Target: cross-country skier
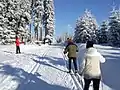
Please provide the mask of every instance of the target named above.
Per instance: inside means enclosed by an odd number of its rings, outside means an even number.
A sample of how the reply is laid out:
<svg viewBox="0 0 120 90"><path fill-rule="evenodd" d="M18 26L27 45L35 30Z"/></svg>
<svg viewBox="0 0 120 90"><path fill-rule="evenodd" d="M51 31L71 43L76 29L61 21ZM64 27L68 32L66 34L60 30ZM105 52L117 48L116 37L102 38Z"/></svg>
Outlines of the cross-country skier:
<svg viewBox="0 0 120 90"><path fill-rule="evenodd" d="M97 51L98 50L93 47L93 42L92 41L88 41L86 45L86 50L87 48L86 53L84 58L85 62L85 63L82 73L81 73L84 77L85 84L84 89L85 90L89 90L89 86L91 82L92 80L93 82L93 86L94 90L99 90L99 87L101 76L100 62L104 63L105 62L105 58Z"/></svg>
<svg viewBox="0 0 120 90"><path fill-rule="evenodd" d="M69 62L68 60L69 64L69 73L71 73L71 63L73 59L74 69L75 67L75 73L77 73L77 69L78 71L77 66L76 56L77 56L76 52L78 52L78 48L76 44L71 40L73 39L69 39L68 44L65 49L64 52L64 54L68 53Z"/></svg>
<svg viewBox="0 0 120 90"><path fill-rule="evenodd" d="M20 41L17 35L16 37L16 42L15 40L16 46L16 54L21 53L20 50Z"/></svg>
<svg viewBox="0 0 120 90"><path fill-rule="evenodd" d="M66 48L67 44L68 46L69 39L68 37L64 44Z"/></svg>

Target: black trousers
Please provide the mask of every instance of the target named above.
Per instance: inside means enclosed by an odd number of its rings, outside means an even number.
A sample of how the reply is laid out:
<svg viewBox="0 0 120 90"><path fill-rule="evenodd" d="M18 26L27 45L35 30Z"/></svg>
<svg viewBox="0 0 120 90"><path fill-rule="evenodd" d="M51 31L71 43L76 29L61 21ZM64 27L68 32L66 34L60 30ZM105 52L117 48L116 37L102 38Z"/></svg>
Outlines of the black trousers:
<svg viewBox="0 0 120 90"><path fill-rule="evenodd" d="M91 82L92 80L93 82L93 90L99 90L100 79L86 79L84 78L85 83L84 90L89 90L89 86Z"/></svg>
<svg viewBox="0 0 120 90"><path fill-rule="evenodd" d="M18 46L16 46L16 53L22 53L20 51L20 47Z"/></svg>
<svg viewBox="0 0 120 90"><path fill-rule="evenodd" d="M73 62L75 70L77 70L77 68L76 57L69 57L69 70L71 70L71 63L73 59Z"/></svg>

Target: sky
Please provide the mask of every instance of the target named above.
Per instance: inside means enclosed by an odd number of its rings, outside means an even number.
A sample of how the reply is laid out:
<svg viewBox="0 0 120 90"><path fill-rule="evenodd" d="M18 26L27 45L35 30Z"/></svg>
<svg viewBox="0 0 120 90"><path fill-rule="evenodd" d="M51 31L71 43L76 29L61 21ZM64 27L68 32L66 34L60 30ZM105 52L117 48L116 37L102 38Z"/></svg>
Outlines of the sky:
<svg viewBox="0 0 120 90"><path fill-rule="evenodd" d="M118 9L120 5L120 0L54 0L55 12L55 35L59 36L60 35L64 33L65 32L73 33L74 31L76 21L78 17L83 15L85 10L87 9L90 10L95 17L99 25L103 20L109 19L108 18L110 14L111 9L112 11L113 2L115 2L115 4L117 7Z"/></svg>

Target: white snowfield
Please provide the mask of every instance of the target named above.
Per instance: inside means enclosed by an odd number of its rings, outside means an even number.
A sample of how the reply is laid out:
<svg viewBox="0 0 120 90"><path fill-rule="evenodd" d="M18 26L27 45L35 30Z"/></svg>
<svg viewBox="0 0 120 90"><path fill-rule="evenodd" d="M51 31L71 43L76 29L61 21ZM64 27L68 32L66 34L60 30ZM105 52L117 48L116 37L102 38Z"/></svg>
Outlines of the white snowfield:
<svg viewBox="0 0 120 90"><path fill-rule="evenodd" d="M77 79L80 77L73 75L71 75L65 72L69 70L67 70L65 57L63 53L63 46L57 45L50 45L52 46L46 45L40 45L42 46L34 45L21 45L21 54L15 54L15 45L0 45L0 90L82 90L81 87L82 86ZM100 90L120 90L120 84L119 86L120 76L120 69L119 71L120 65L120 59L119 61L120 55L120 49L118 48L114 48L106 46L101 46L97 45L96 47L98 48L101 53L105 55L106 59L106 61L103 65L102 63L102 71L103 75L102 80L103 83L100 84ZM81 58L82 58L85 47L83 44L81 45L79 45L79 54L78 52L79 57L78 62L80 63ZM92 90L92 87L90 87L90 90Z"/></svg>

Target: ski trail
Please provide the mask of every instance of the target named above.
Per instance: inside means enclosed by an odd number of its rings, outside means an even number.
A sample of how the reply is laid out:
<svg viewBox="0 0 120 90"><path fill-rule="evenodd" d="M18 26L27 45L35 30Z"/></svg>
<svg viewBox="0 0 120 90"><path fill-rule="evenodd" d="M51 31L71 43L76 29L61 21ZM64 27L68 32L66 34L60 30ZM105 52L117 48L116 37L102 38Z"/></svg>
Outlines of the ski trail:
<svg viewBox="0 0 120 90"><path fill-rule="evenodd" d="M16 89L21 81L25 81L24 80L20 80L20 82L16 81L18 80L13 80L17 78L16 76L19 76L21 79L21 76L20 75L16 75L16 73L13 72L18 72L18 74L21 73L22 73L20 68L18 68L18 70L17 70L13 69L15 68L17 69L17 67L22 66L20 67L28 69L25 71L28 71L28 73L33 73L35 72L37 68L39 68L37 64L29 62L30 59L31 61L31 58L35 57L34 54L33 54L29 52L31 54L24 53L20 54L8 53L4 52L6 56L7 53L7 56L11 57L11 59L14 58L12 59L14 60L9 60L9 59L1 63L1 67L4 69L8 69L7 71L1 70L0 71L0 72L7 73L5 74L0 75L2 77L0 86L0 90L16 90ZM20 62L23 60L27 61L25 62L27 63L23 62ZM28 65L28 61L29 63L31 65ZM31 67L31 68L30 70L28 67ZM25 78L23 77L22 77L23 79ZM35 66L33 67L30 66ZM3 64L4 63L6 64Z"/></svg>
<svg viewBox="0 0 120 90"><path fill-rule="evenodd" d="M80 75L77 74L75 75L72 69L72 73L74 74L70 74L72 79L73 79L74 82L77 88L77 90L83 90L83 84L81 83L84 83L80 80L82 80L82 76L81 78ZM66 55L63 55L64 60L66 67L68 66L67 63L67 59ZM67 71L68 71L68 70L67 69Z"/></svg>
<svg viewBox="0 0 120 90"><path fill-rule="evenodd" d="M31 78L32 78L30 74L28 77L27 75L27 77L23 82L24 85L21 86L17 89L20 90L25 90L25 85L29 84L31 82ZM36 62L36 63L31 69L28 73L33 74L33 75L36 74L40 66L40 64ZM46 54L47 54L50 49L49 47L48 50L47 48L41 56L40 54L41 58L44 58Z"/></svg>
<svg viewBox="0 0 120 90"><path fill-rule="evenodd" d="M75 86L74 82L71 77L67 72L66 74L66 67L63 60L63 56L61 52L62 48L61 50L61 46L50 46L50 50L48 50L48 51L44 57L40 58L35 58L34 61L40 64L38 69L36 73L37 74L37 78L33 77L31 77L30 82L25 85L24 86L24 90L38 90L38 87L41 90L77 90L76 86ZM32 82L33 80L34 82L34 83ZM23 89L18 89L21 90ZM57 52L59 53L56 53Z"/></svg>
<svg viewBox="0 0 120 90"><path fill-rule="evenodd" d="M84 81L83 77L81 77L78 73L75 75L71 75L71 76L73 79L75 83L78 88L78 90L83 90L84 85ZM78 46L80 47L78 48L82 49L82 53L83 51L82 56L85 52L85 48L84 50L85 46L86 45L82 44ZM104 86L102 81L100 81L100 86L99 90L103 90ZM65 60L66 67L68 67L67 62L67 56L63 54L63 56ZM89 89L89 90L93 90L93 83L91 82ZM79 64L81 62L78 62L78 66ZM72 72L73 74L73 71Z"/></svg>

